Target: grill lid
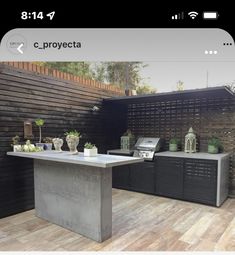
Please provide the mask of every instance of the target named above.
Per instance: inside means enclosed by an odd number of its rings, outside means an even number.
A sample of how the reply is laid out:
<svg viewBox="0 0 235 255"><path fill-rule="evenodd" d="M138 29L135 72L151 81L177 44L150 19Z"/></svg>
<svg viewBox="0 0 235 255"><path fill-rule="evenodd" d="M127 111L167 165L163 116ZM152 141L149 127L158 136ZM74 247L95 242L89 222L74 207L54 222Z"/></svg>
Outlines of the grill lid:
<svg viewBox="0 0 235 255"><path fill-rule="evenodd" d="M159 138L142 137L138 139L135 145L135 149L140 150L150 150L155 151L157 148L158 143L159 145L160 138Z"/></svg>

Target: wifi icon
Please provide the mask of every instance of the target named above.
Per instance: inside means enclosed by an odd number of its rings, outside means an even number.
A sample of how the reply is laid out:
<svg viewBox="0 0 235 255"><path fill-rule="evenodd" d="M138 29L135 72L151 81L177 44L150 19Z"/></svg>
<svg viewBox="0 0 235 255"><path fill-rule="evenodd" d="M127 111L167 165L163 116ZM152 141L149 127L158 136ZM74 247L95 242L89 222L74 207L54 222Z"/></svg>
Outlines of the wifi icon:
<svg viewBox="0 0 235 255"><path fill-rule="evenodd" d="M195 19L198 15L198 13L194 11L190 12L187 14L189 15L191 19Z"/></svg>

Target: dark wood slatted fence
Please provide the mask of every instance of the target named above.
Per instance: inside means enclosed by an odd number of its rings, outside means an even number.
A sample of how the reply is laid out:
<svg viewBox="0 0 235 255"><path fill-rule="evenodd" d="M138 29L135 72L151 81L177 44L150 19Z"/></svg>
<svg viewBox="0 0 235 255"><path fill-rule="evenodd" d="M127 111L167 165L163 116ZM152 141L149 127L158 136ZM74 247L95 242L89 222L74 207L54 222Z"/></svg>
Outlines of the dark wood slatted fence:
<svg viewBox="0 0 235 255"><path fill-rule="evenodd" d="M12 136L18 135L23 139L23 122L27 120L33 121L39 117L45 119L45 124L42 130L43 137L47 137L64 136L64 132L72 129L76 129L82 133L82 138L78 149L82 150L85 142L89 141L96 144L100 152L105 152L104 143L105 138L104 123L104 110L102 106L102 99L121 94L113 89L108 91L108 86L99 88L94 86L95 82L90 82L90 86L82 86L70 80L64 80L54 77L1 64L0 67L0 217L2 217L29 209L34 207L33 174L33 160L10 157L6 156L6 152L12 150L10 145ZM38 128L33 124L34 142L38 140ZM94 105L99 107L100 111L95 113L91 110ZM67 149L65 141L63 149ZM40 69L35 70L40 72Z"/></svg>

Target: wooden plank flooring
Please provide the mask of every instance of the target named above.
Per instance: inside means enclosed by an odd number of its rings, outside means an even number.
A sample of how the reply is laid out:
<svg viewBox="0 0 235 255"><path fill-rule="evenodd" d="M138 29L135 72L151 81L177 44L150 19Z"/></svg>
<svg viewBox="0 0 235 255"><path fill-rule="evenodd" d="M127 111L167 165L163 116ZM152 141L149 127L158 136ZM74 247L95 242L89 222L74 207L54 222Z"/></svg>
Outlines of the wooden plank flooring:
<svg viewBox="0 0 235 255"><path fill-rule="evenodd" d="M235 251L235 199L229 199L219 208L155 196L121 190L113 189L113 237L102 243L98 243L89 239L34 216L34 210L29 211L11 216L6 218L0 219L0 251L108 251Z"/></svg>

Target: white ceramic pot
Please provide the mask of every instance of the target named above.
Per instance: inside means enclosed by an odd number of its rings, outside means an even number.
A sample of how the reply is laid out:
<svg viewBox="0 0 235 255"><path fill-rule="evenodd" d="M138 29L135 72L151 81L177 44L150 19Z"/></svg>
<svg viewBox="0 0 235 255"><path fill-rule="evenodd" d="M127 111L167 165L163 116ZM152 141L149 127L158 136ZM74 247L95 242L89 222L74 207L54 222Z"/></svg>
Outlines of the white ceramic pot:
<svg viewBox="0 0 235 255"><path fill-rule="evenodd" d="M66 141L72 155L73 154L78 154L77 147L79 143L79 137L72 135L67 135L66 137Z"/></svg>
<svg viewBox="0 0 235 255"><path fill-rule="evenodd" d="M52 139L55 150L55 151L60 152L62 152L61 146L62 148L63 144L63 139L59 138L54 138Z"/></svg>
<svg viewBox="0 0 235 255"><path fill-rule="evenodd" d="M36 147L42 148L44 151L45 143L36 143Z"/></svg>
<svg viewBox="0 0 235 255"><path fill-rule="evenodd" d="M44 147L46 151L47 150L52 150L52 143L45 143Z"/></svg>
<svg viewBox="0 0 235 255"><path fill-rule="evenodd" d="M16 152L21 152L22 150L22 146L20 145L13 145L13 151Z"/></svg>
<svg viewBox="0 0 235 255"><path fill-rule="evenodd" d="M89 157L93 157L97 156L98 152L97 148L88 149L84 148L84 156Z"/></svg>

